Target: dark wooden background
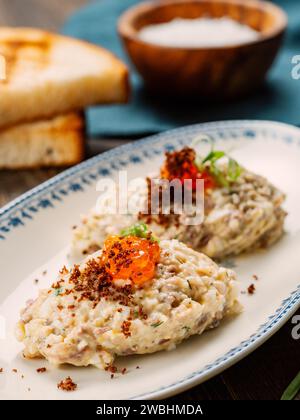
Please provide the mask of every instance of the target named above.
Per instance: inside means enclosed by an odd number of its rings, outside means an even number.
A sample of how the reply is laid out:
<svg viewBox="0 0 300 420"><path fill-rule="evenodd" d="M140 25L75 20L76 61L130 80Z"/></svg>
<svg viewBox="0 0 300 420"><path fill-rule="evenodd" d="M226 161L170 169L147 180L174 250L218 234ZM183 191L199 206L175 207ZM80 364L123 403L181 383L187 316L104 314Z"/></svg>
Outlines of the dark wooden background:
<svg viewBox="0 0 300 420"><path fill-rule="evenodd" d="M214 400L222 399L231 400L247 399L258 400L266 399L271 400L279 399L284 389L300 370L299 353L300 340L293 340L291 334L293 326L289 320L285 326L266 343L249 356L223 373L201 385L177 396L185 400L201 400L205 399ZM25 26L35 26L53 30L58 30L68 15L88 1L85 0L0 0L0 25ZM0 171L0 206L29 189L58 173L56 169L48 170L22 171L16 172ZM87 142L89 146L89 155L94 155L110 147L118 145L121 141L100 139Z"/></svg>

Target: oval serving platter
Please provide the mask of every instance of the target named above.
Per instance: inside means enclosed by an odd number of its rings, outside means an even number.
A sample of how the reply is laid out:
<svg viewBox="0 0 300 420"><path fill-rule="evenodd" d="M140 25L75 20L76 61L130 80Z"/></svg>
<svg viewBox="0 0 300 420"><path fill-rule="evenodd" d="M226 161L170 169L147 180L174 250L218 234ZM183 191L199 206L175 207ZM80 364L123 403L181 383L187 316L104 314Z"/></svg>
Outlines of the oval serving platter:
<svg viewBox="0 0 300 420"><path fill-rule="evenodd" d="M0 367L4 369L0 377L0 399L152 399L170 396L196 385L221 372L257 348L279 329L300 306L300 265L299 261L300 239L300 200L298 196L300 173L300 129L280 123L257 121L228 121L195 125L174 130L114 149L68 170L22 196L9 204L0 211L0 249L1 271L0 296ZM203 132L214 138L218 148L230 148L234 157L251 170L265 176L288 195L285 206L288 213L285 236L271 248L225 261L226 266L234 267L240 280L242 293L253 281L253 275L258 276L255 295L241 293L241 301L244 306L244 312L235 318L224 322L216 329L186 341L173 351L118 359L118 366L127 368L127 373L111 379L109 374L93 368L78 368L66 366L56 369L43 360L25 361L22 356L22 346L14 339L14 326L18 319L19 312L27 299L36 297L38 288L50 286L59 268L67 262L68 245L71 237L71 227L77 223L81 214L86 213L95 203L97 198L96 181L104 176L116 177L119 170L127 170L129 179L152 172L161 164L164 152L190 143L194 137ZM57 382L70 375L79 388L73 393L66 393L57 389ZM46 366L47 372L39 375L35 369Z"/></svg>

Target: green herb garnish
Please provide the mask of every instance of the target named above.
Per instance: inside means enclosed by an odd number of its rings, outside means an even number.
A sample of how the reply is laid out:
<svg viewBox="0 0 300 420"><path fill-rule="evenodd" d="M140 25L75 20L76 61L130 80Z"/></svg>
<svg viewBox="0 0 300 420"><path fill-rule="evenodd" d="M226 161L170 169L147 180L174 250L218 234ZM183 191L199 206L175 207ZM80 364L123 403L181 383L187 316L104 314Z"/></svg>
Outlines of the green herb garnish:
<svg viewBox="0 0 300 420"><path fill-rule="evenodd" d="M207 162L209 162L213 163L225 156L226 156L225 152L221 151L216 151L212 150L202 161L201 163L203 164Z"/></svg>
<svg viewBox="0 0 300 420"><path fill-rule="evenodd" d="M195 139L192 143L192 147L195 147L198 142L202 141L211 142L211 149L209 153L203 158L197 156L195 163L200 172L208 169L211 175L214 177L218 184L224 187L229 187L231 183L234 183L240 176L242 172L242 168L237 161L231 158L226 152L217 150L214 149L214 144L213 139L207 136ZM228 157L228 162L227 171L223 171L218 167L217 162L224 157Z"/></svg>
<svg viewBox="0 0 300 420"><path fill-rule="evenodd" d="M300 390L300 371L298 374L289 385L284 392L281 398L281 400L293 400Z"/></svg>
<svg viewBox="0 0 300 420"><path fill-rule="evenodd" d="M161 321L151 324L151 327L156 328L160 326L162 323L163 325L163 321Z"/></svg>
<svg viewBox="0 0 300 420"><path fill-rule="evenodd" d="M191 284L189 280L187 280L187 282L189 286L190 289L192 289L192 288Z"/></svg>
<svg viewBox="0 0 300 420"><path fill-rule="evenodd" d="M120 235L120 236L124 237L129 236L133 236L148 239L150 231L148 230L148 226L144 223L140 222L142 223L137 223L127 228L121 230ZM151 235L150 240L154 242L158 242L159 240L155 236Z"/></svg>

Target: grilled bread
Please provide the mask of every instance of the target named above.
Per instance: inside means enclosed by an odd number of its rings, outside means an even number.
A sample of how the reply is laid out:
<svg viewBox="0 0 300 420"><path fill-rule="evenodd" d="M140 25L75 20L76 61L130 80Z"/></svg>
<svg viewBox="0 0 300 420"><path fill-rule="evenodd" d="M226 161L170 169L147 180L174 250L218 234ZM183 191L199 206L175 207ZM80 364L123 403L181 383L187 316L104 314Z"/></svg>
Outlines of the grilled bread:
<svg viewBox="0 0 300 420"><path fill-rule="evenodd" d="M128 96L128 74L126 66L109 52L101 48L88 43L71 38L46 32L41 30L28 28L0 28L0 54L5 58L6 76L3 81L0 77L0 128L23 122L50 118L57 115L79 110L89 105L127 102Z"/></svg>
<svg viewBox="0 0 300 420"><path fill-rule="evenodd" d="M32 123L25 123L10 128L0 129L0 169L22 169L55 166L66 166L78 163L82 160L84 153L84 117L79 113L71 113L62 116L56 117L50 120L46 120Z"/></svg>

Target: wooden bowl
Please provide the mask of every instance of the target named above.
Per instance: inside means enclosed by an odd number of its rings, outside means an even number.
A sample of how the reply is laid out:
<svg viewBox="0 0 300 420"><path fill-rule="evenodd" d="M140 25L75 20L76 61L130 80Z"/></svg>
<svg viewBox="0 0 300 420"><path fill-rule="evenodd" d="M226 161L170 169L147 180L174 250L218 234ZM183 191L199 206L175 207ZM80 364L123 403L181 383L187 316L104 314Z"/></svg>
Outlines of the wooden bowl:
<svg viewBox="0 0 300 420"><path fill-rule="evenodd" d="M252 91L260 85L272 64L280 46L287 24L286 14L280 8L269 2L250 0L166 0L162 1L153 1L142 3L126 11L120 18L118 24L118 31L130 58L150 89L160 94L176 96L211 97L236 97ZM177 17L188 18L198 18L205 15L214 18L228 16L259 31L261 35L258 40L252 42L223 47L193 48L182 48L161 46L142 41L139 37L139 31L142 27L152 24L167 22Z"/></svg>

